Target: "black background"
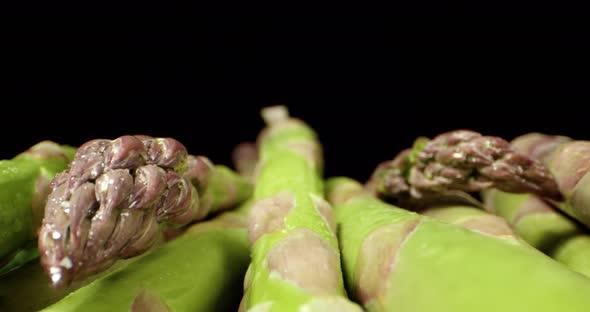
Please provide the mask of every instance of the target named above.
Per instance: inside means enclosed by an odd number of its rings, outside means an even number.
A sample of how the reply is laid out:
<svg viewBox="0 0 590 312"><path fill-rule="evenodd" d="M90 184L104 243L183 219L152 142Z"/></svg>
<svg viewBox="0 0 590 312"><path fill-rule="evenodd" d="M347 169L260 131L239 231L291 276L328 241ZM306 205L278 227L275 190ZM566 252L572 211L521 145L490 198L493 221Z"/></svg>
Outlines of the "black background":
<svg viewBox="0 0 590 312"><path fill-rule="evenodd" d="M438 4L416 9L420 14L384 16L254 17L190 15L199 8L149 6L145 4L129 15L114 8L108 12L86 8L75 18L63 18L59 12L41 16L43 6L32 11L40 17L22 19L3 24L1 33L2 112L0 158L8 158L44 138L77 146L92 138L113 138L120 135L137 133L175 137L185 144L191 153L208 155L215 162L229 164L232 147L239 142L254 139L263 125L258 113L261 107L277 104L287 104L292 114L305 120L316 129L324 145L327 175L347 175L364 180L378 162L391 158L401 149L410 145L416 136L433 136L443 131L466 128L509 139L532 130L590 139L588 109L590 53L583 18L501 14L490 17L485 6L472 8L472 12L458 16L445 14L455 9ZM545 5L543 14L553 9Z"/></svg>

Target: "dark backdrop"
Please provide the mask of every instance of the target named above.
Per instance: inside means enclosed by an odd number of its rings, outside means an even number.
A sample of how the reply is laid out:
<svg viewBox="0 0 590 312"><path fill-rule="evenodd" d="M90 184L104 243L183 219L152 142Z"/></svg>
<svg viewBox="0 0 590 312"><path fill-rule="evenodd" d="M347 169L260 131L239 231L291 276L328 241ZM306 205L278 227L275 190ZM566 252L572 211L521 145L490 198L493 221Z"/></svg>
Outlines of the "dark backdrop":
<svg viewBox="0 0 590 312"><path fill-rule="evenodd" d="M72 22L46 18L39 24L21 23L2 29L2 113L0 157L8 158L38 141L45 139L76 145L96 137L111 138L124 134L142 133L158 136L172 136L183 142L192 154L206 154L216 162L229 164L232 146L242 141L253 140L263 125L258 113L262 106L288 104L292 114L309 122L317 131L324 145L327 175L348 175L364 180L378 162L391 158L401 149L410 145L416 136L432 136L444 131L466 128L510 139L525 132L538 131L590 139L588 116L588 71L590 67L587 31L569 19L487 19L476 16L452 20L437 15L434 7L431 16L404 17L290 18L175 18L168 14L135 20L124 18L77 20Z"/></svg>

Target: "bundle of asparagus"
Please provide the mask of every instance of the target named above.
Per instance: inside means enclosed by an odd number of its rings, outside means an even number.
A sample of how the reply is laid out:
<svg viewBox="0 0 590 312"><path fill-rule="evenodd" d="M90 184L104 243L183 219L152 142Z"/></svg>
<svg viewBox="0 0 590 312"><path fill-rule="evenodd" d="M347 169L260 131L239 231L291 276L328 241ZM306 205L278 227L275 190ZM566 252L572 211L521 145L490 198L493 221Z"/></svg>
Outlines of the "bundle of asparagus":
<svg viewBox="0 0 590 312"><path fill-rule="evenodd" d="M289 116L286 106L275 106L261 111L266 124L255 143L239 144L233 153L235 171L222 165L213 165L206 157L189 155L183 144L171 138L156 138L140 135L89 141L76 149L45 142L9 161L0 161L2 192L0 223L27 225L4 228L0 236L0 259L12 258L10 273L0 277L0 310L19 311L222 311L521 311L586 311L590 305L590 256L590 237L581 223L589 224L585 185L588 168L587 143L563 137L528 134L512 142L466 130L448 132L431 139L421 138L392 160L379 164L365 185L343 176L323 181L323 151L316 132L302 120ZM26 248L38 229L39 260L22 267L13 255ZM23 300L23 290L36 290L34 300Z"/></svg>

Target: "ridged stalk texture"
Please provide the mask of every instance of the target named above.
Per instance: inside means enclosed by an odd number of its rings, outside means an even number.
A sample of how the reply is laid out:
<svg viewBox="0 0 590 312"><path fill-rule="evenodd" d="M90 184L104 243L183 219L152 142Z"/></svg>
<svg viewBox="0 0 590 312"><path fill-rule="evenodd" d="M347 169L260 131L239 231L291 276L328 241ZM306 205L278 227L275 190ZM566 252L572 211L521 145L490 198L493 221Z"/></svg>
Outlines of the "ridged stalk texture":
<svg viewBox="0 0 590 312"><path fill-rule="evenodd" d="M522 237L526 242L572 269L587 276L590 276L590 236L587 229L582 225L576 222L557 210L546 202L531 194L512 194L493 189L484 192L484 201L486 209L504 218L512 227L518 236Z"/></svg>
<svg viewBox="0 0 590 312"><path fill-rule="evenodd" d="M590 279L569 269L535 249L508 238L480 233L388 204L371 195L361 184L346 178L333 178L327 184L328 198L333 205L339 231L339 237L346 280L351 295L365 306L366 311L385 311L408 312L420 311L459 312L476 311L480 312L495 311L511 312L524 311L546 312L553 311L587 311L590 303Z"/></svg>
<svg viewBox="0 0 590 312"><path fill-rule="evenodd" d="M260 134L257 142L259 149L260 157L255 174L254 203L249 215L249 238L252 245L252 260L245 281L245 294L240 307L240 311L361 311L360 307L347 299L340 264L340 255L331 208L323 196L322 163L322 153L320 143L314 131L301 120L289 117L286 107L278 106L264 109L262 113L268 126Z"/></svg>

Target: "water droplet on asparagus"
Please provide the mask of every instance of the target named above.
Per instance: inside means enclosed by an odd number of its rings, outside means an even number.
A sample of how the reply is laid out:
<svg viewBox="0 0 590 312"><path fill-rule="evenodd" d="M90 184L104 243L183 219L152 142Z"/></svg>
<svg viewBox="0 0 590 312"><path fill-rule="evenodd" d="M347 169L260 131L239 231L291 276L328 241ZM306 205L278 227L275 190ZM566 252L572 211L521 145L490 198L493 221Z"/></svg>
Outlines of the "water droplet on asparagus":
<svg viewBox="0 0 590 312"><path fill-rule="evenodd" d="M60 263L60 267L61 266L65 268L68 269L72 268L73 264L70 258L69 257L64 257Z"/></svg>

